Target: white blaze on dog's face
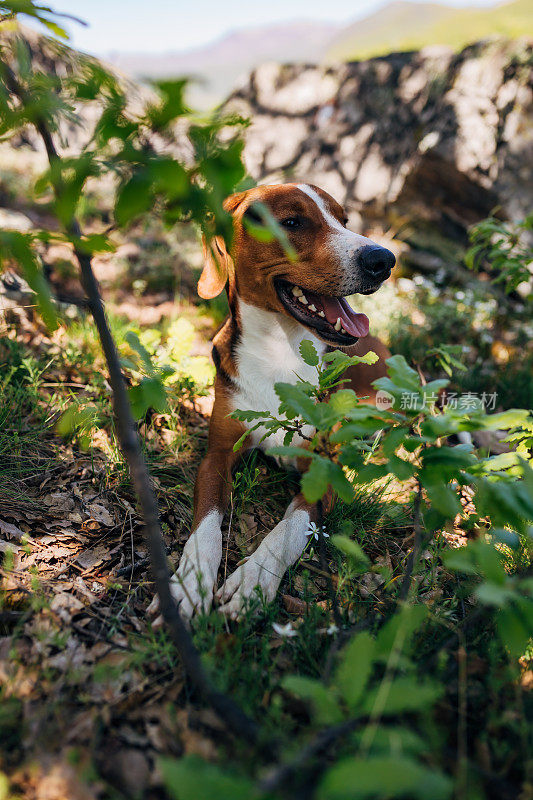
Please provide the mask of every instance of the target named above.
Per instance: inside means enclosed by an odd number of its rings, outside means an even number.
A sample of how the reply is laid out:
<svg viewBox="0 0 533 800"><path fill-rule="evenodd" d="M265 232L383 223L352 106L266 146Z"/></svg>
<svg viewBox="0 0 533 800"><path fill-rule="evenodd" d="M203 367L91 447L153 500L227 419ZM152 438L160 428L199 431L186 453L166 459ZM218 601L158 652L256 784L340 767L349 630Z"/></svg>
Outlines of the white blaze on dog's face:
<svg viewBox="0 0 533 800"><path fill-rule="evenodd" d="M289 315L311 330L324 341L346 347L368 333L368 320L365 315L354 311L344 297L358 293L371 294L389 277L396 260L393 253L362 236L348 230L343 209L330 195L316 187L306 184L286 184L259 187L228 198L225 207L234 215L234 237L230 258L217 238L219 257L211 273L205 271L198 287L202 296L213 296L222 290L226 275L229 279L230 304L235 294L249 304ZM259 204L265 206L284 231L297 258L291 260L278 240L260 241L256 235L258 227L266 228ZM202 280L207 286L210 274L215 276L213 291L202 294Z"/></svg>
<svg viewBox="0 0 533 800"><path fill-rule="evenodd" d="M367 247L378 247L373 241L361 235L348 230L346 226L347 220L343 217L342 222L337 219L328 207L326 200L322 198L316 189L306 184L298 184L298 188L308 196L317 205L323 216L326 224L329 229L329 245L337 256L344 275L345 285L338 287L342 296L357 293L357 288L353 290L354 282L359 280L360 276L356 274L360 268L354 266L360 252Z"/></svg>

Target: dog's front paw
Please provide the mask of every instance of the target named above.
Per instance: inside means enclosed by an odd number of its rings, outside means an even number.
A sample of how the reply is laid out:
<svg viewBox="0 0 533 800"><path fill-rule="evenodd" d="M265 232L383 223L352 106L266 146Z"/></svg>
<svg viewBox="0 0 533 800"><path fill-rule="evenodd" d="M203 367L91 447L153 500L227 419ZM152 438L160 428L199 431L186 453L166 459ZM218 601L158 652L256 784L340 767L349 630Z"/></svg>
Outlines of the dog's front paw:
<svg viewBox="0 0 533 800"><path fill-rule="evenodd" d="M170 579L170 585L171 593L179 608L181 616L188 621L197 613L208 613L212 604L215 580L212 575L206 575L202 568L191 564L183 558L178 570ZM159 610L159 598L156 596L148 608L148 614L155 615ZM162 616L158 616L151 625L155 628L160 627L163 622Z"/></svg>
<svg viewBox="0 0 533 800"><path fill-rule="evenodd" d="M212 604L218 569L222 553L222 547L220 529L219 525L210 530L206 524L201 524L197 530L190 537L186 544L177 570L170 580L172 594L184 619L189 620L197 613L208 613ZM155 615L159 609L159 600L156 596L148 608L148 614ZM163 623L160 615L153 623L153 627L158 627ZM210 522L206 517L204 522Z"/></svg>
<svg viewBox="0 0 533 800"><path fill-rule="evenodd" d="M257 596L266 602L271 602L275 597L283 575L278 575L278 566L273 561L269 564L267 559L262 559L259 550L255 554L249 557L247 561L235 570L216 593L215 598L221 604L219 611L223 614L233 619L238 619L243 613L252 598Z"/></svg>

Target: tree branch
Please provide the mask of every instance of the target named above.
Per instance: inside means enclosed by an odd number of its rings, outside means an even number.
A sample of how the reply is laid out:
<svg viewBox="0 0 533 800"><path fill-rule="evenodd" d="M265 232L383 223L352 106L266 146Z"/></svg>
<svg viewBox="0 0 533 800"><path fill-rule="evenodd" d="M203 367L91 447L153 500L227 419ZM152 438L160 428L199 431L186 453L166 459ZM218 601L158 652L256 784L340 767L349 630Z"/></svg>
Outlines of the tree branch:
<svg viewBox="0 0 533 800"><path fill-rule="evenodd" d="M338 724L322 730L290 760L277 767L260 782L258 786L259 790L268 794L274 792L291 780L297 772L306 767L310 762L314 762L318 756L323 755L341 738L354 730L360 725L365 723L369 718L363 716L356 719L349 719ZM314 765L319 771L323 771L326 762Z"/></svg>
<svg viewBox="0 0 533 800"><path fill-rule="evenodd" d="M160 527L158 506L127 395L127 390L117 351L106 316L98 285L92 269L91 256L75 248L88 304L96 326L108 368L117 434L121 449L128 465L132 482L139 504L144 523L144 531L149 551L151 566L162 615L169 629L171 637L179 653L187 676L194 686L236 736L254 743L258 740L258 727L228 695L220 692L213 686L203 667L200 657L171 593L166 551ZM57 164L61 161L45 118L37 115L34 124L43 141L50 165ZM0 61L6 85L11 93L15 95L23 105L27 105L30 98L12 70L5 62ZM82 234L78 220L73 218L68 227L68 233L79 239ZM60 179L54 185L55 196L60 198L62 185Z"/></svg>
<svg viewBox="0 0 533 800"><path fill-rule="evenodd" d="M405 573L403 578L398 597L401 602L407 599L411 585L412 575L415 563L418 561L422 544L422 540L424 532L420 520L420 512L422 496L422 488L420 482L417 483L417 492L414 503L413 524L415 536L413 546L408 556Z"/></svg>

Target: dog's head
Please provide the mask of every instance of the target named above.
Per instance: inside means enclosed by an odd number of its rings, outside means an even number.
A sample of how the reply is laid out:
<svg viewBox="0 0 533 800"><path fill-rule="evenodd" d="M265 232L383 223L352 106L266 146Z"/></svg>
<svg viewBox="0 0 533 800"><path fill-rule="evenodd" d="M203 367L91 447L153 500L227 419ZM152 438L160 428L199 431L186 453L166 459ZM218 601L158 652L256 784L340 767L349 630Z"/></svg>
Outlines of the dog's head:
<svg viewBox="0 0 533 800"><path fill-rule="evenodd" d="M357 293L370 294L377 290L390 275L395 262L393 253L362 236L347 230L344 210L331 196L317 187L305 184L283 184L258 187L229 197L223 206L234 218L234 236L230 254L227 250L221 237L215 237L209 245L204 243L205 265L197 288L202 298L213 298L222 291L227 281L230 299L236 295L249 304L288 315L310 329L324 341L342 346L353 344L360 337L368 335L368 318L352 310L344 297ZM264 211L265 207L286 233L290 250L269 235Z"/></svg>

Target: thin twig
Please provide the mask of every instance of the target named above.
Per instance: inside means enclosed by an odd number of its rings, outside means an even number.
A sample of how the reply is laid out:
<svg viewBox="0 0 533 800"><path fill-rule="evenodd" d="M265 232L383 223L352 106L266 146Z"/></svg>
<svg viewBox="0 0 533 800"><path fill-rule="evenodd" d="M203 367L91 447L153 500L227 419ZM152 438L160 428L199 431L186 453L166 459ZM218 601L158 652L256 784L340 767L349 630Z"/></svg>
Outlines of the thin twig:
<svg viewBox="0 0 533 800"><path fill-rule="evenodd" d="M411 585L413 569L415 564L418 560L420 553L424 531L421 524L420 515L420 511L422 495L422 488L419 480L417 483L417 493L415 498L413 514L413 524L415 536L413 546L408 556L405 573L401 585L399 595L399 601L406 601Z"/></svg>
<svg viewBox="0 0 533 800"><path fill-rule="evenodd" d="M258 790L267 794L274 792L282 786L287 784L295 774L311 762L314 767L324 769L327 763L316 764L317 756L323 755L342 737L356 729L359 725L364 724L367 718L363 716L356 719L350 719L321 731L313 738L311 742L299 751L291 760L284 763L275 769L258 784Z"/></svg>
<svg viewBox="0 0 533 800"><path fill-rule="evenodd" d="M333 582L332 575L326 555L325 540L323 533L323 511L322 500L317 501L317 524L319 531L319 556L321 564L321 568L326 575L327 586L333 614L334 622L339 631L343 624L338 603L338 599Z"/></svg>
<svg viewBox="0 0 533 800"><path fill-rule="evenodd" d="M117 436L128 467L142 515L153 575L162 615L169 629L170 635L179 653L186 673L190 681L236 736L254 743L258 740L258 727L229 696L217 690L210 681L203 667L200 657L171 593L166 551L160 527L158 507L127 394L127 390L119 359L89 255L75 248L75 254L80 267L82 282L99 337L108 368ZM61 162L45 118L38 114L33 122L43 141L51 167ZM27 107L30 98L9 66L4 61L0 63L8 89ZM83 235L77 219L73 218L67 228L69 234L78 239ZM60 178L53 183L56 197L61 197L62 183Z"/></svg>

